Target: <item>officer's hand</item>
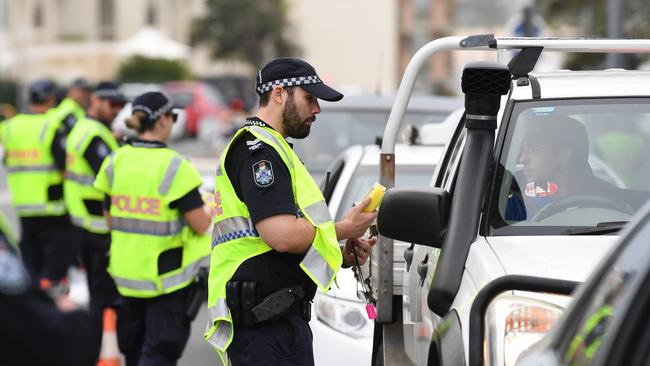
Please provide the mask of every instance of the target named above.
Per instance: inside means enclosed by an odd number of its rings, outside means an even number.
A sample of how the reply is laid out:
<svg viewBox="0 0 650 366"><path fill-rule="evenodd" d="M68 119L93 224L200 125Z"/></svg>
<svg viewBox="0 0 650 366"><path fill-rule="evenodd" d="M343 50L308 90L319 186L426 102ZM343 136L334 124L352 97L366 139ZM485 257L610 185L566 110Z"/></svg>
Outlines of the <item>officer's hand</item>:
<svg viewBox="0 0 650 366"><path fill-rule="evenodd" d="M357 256L359 265L365 264L370 255L372 248L377 242L377 237L370 237L372 238L365 239L359 238L346 240L345 245L342 251L343 259L343 264L346 266L352 266L356 264L354 256Z"/></svg>
<svg viewBox="0 0 650 366"><path fill-rule="evenodd" d="M336 223L337 238L340 240L345 239L359 238L364 234L367 229L371 226L377 215L377 212L365 213L361 211L371 202L370 197L366 197L361 202L356 205L345 214L340 222Z"/></svg>

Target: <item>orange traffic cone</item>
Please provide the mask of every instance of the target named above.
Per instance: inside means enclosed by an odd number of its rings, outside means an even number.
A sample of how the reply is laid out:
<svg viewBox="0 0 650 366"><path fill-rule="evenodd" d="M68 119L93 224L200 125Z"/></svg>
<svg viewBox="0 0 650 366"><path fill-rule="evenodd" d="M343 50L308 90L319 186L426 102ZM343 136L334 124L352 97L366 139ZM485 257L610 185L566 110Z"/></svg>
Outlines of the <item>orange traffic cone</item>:
<svg viewBox="0 0 650 366"><path fill-rule="evenodd" d="M118 346L116 333L117 317L115 311L110 308L105 308L103 315L103 333L100 353L100 357L96 366L121 366L121 357Z"/></svg>

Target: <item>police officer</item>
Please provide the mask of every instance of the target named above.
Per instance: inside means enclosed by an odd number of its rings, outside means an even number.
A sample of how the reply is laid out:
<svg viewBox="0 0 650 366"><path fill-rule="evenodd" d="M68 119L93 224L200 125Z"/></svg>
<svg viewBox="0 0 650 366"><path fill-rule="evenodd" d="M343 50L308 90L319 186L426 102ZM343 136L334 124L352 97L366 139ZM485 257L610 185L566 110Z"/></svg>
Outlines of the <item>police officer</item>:
<svg viewBox="0 0 650 366"><path fill-rule="evenodd" d="M261 69L257 77L257 92L260 97L258 115L248 119L244 127L238 131L223 153L216 177L215 207L213 211L212 255L209 282L208 313L210 318L205 339L215 347L224 365L229 358L233 365L313 365L312 335L308 325L311 303L317 287L328 291L341 264L349 266L354 263L355 250L361 265L365 262L376 239L364 240L360 238L377 215L360 211L370 202L367 198L348 212L340 222L333 223L321 192L285 138L306 138L320 110L318 99L337 102L344 96L323 83L312 66L302 60L293 58L280 58L270 62ZM339 247L338 240L349 239L343 249Z"/></svg>
<svg viewBox="0 0 650 366"><path fill-rule="evenodd" d="M64 123L65 125L67 118L72 117L76 120L83 118L86 114L86 109L90 106L91 94L93 90L91 86L85 78L78 78L73 81L67 91L65 97L55 108L55 112ZM67 126L68 130L73 126Z"/></svg>
<svg viewBox="0 0 650 366"><path fill-rule="evenodd" d="M126 98L113 82L100 82L93 93L88 118L84 117L78 120L74 120L66 142L67 161L64 188L65 202L72 222L78 229L78 235L81 245L81 258L86 270L90 299L89 309L93 336L92 349L93 354L99 357L102 335L102 322L104 309L116 303L119 297L114 282L106 270L108 263L108 253L110 245L110 233L103 215L103 204L104 194L96 189L92 185L104 159L112 152L118 149L118 144L110 129L112 121L126 103ZM73 120L76 116L70 116L68 120Z"/></svg>
<svg viewBox="0 0 650 366"><path fill-rule="evenodd" d="M40 287L54 297L62 296L67 290L67 271L74 258L74 247L69 243L71 226L63 200L63 172L65 168L65 152L60 144L53 143L59 123L48 111L54 104L55 84L46 80L40 80L32 84L29 90L30 113L20 114L0 124L0 138L5 150L4 163L8 171L8 183L12 198L12 204L20 220L21 230L21 239L19 244L23 261L32 279L38 282Z"/></svg>
<svg viewBox="0 0 650 366"><path fill-rule="evenodd" d="M0 235L0 323L2 327L0 334L0 364L10 366L18 365L45 366L86 366L92 364L92 357L88 350L88 337L89 333L87 313L79 309L65 297L58 298L56 302L33 284L14 250Z"/></svg>
<svg viewBox="0 0 650 366"><path fill-rule="evenodd" d="M210 224L210 216L198 190L202 180L198 172L185 158L166 146L176 117L170 99L161 92L150 92L138 96L132 103L133 114L127 121L127 126L138 131L138 138L119 149L105 160L93 186L110 197L105 202L111 234L111 244L108 271L113 278L122 297L122 303L118 310L118 343L121 351L125 354L128 365L175 365L185 346L190 333L190 319L187 315L187 308L192 292L192 284L200 268L209 264L209 235L205 234Z"/></svg>

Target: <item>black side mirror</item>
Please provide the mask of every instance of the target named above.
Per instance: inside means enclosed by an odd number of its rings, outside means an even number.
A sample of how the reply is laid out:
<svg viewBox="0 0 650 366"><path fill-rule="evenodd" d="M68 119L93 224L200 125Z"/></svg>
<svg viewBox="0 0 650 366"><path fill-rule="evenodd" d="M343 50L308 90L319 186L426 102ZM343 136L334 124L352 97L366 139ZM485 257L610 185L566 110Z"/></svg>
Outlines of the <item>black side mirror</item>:
<svg viewBox="0 0 650 366"><path fill-rule="evenodd" d="M449 193L439 188L391 188L385 194L380 207L377 220L377 227L380 234L396 240L439 248L441 247L447 223L450 206Z"/></svg>

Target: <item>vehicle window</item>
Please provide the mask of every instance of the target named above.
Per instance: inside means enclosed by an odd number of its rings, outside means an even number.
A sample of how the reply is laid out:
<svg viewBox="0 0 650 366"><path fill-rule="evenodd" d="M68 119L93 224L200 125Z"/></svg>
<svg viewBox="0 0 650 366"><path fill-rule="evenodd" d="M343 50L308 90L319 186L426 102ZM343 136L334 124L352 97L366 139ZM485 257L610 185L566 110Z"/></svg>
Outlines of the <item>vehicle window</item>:
<svg viewBox="0 0 650 366"><path fill-rule="evenodd" d="M377 166L360 166L354 173L351 179L343 197L336 216L336 221L340 220L343 216L355 203L362 199L375 182L379 182L379 170ZM424 187L428 185L434 165L399 165L396 167L395 182L395 186L419 186Z"/></svg>
<svg viewBox="0 0 650 366"><path fill-rule="evenodd" d="M217 104L225 104L225 99L222 93L217 89L211 86L205 84L204 89L204 95L207 101Z"/></svg>
<svg viewBox="0 0 650 366"><path fill-rule="evenodd" d="M515 106L503 151L499 163L503 173L497 188L498 196L497 213L491 223L496 235L508 233L508 228L518 228L517 234L539 234L541 226L545 234L565 234L570 227L592 227L608 223L628 221L650 196L650 161L646 158L650 150L650 105L646 98L628 99L590 99L520 103Z"/></svg>
<svg viewBox="0 0 650 366"><path fill-rule="evenodd" d="M295 150L311 174L324 172L338 154L346 148L356 144L366 145L375 143L377 137L381 138L389 115L390 110L382 111L365 111L361 110L341 111L336 110L320 114L316 118L316 122L312 125L310 135L308 139L293 141ZM443 121L446 115L407 111L402 126L409 124L419 127L427 123L438 123Z"/></svg>
<svg viewBox="0 0 650 366"><path fill-rule="evenodd" d="M445 171L441 173L443 174L440 187L445 189L452 194L452 183L454 180L454 172L456 172L462 153L465 141L466 134L466 130L464 128L456 141L450 153L448 162L447 162Z"/></svg>
<svg viewBox="0 0 650 366"><path fill-rule="evenodd" d="M329 204L332 194L335 188L343 170L345 166L345 162L341 159L333 164L326 173L319 186L322 193L325 199L325 202Z"/></svg>
<svg viewBox="0 0 650 366"><path fill-rule="evenodd" d="M192 103L193 99L192 93L188 91L168 91L166 92L171 99L175 107L184 108Z"/></svg>

